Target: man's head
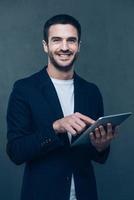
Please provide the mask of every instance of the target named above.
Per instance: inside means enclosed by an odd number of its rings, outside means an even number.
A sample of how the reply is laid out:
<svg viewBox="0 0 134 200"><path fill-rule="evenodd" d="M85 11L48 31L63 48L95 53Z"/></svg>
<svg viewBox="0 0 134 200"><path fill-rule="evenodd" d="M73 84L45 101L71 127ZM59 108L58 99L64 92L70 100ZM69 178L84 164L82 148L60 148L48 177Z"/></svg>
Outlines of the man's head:
<svg viewBox="0 0 134 200"><path fill-rule="evenodd" d="M49 65L54 67L60 71L68 71L72 69L74 61L76 60L79 51L80 45L81 31L81 27L79 23L76 19L71 16L61 14L63 15L57 15L53 17L46 22L44 26L44 38L43 42L44 50L48 55L48 63Z"/></svg>
<svg viewBox="0 0 134 200"><path fill-rule="evenodd" d="M49 30L52 25L61 24L69 24L75 27L77 31L78 35L78 42L80 42L81 36L81 26L79 22L73 17L69 15L63 14L59 14L61 15L56 15L49 19L47 21L44 26L44 30L43 32L44 36L44 40L47 44L48 43L49 31Z"/></svg>

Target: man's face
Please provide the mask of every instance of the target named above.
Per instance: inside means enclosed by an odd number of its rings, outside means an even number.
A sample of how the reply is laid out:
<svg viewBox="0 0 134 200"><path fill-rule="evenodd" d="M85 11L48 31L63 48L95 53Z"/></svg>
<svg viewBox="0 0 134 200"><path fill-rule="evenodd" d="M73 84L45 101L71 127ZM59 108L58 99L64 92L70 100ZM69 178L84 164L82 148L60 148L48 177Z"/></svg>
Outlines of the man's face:
<svg viewBox="0 0 134 200"><path fill-rule="evenodd" d="M74 61L76 60L78 54L79 48L78 35L77 31L75 27L69 24L55 24L57 25L53 25L49 28L48 39L48 43L45 42L43 43L45 52L48 53L49 63L49 64L54 66L56 68L61 71L68 71L72 69Z"/></svg>

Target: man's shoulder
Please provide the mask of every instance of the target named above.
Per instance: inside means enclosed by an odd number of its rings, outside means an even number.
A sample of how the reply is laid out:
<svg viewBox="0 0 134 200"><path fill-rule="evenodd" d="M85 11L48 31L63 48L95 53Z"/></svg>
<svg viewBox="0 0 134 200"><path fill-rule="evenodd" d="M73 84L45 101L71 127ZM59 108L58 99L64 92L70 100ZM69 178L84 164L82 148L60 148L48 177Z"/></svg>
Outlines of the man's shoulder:
<svg viewBox="0 0 134 200"><path fill-rule="evenodd" d="M45 70L44 71L44 67L43 69L24 78L18 79L20 80L15 81L14 86L14 88L22 88L25 87L23 88L27 87L25 88L31 87L35 87L37 84L38 83L40 82L40 78Z"/></svg>
<svg viewBox="0 0 134 200"><path fill-rule="evenodd" d="M99 91L99 89L97 85L95 83L88 81L82 77L77 74L76 73L76 78L79 83L83 88L88 88L86 89L90 88L90 90L97 91Z"/></svg>

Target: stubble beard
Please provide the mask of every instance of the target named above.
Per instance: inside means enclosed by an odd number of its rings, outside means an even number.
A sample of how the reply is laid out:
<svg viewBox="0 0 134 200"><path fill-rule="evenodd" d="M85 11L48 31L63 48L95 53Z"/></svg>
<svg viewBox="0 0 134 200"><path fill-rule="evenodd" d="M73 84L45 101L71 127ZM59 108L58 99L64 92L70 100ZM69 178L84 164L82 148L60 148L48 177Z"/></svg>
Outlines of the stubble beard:
<svg viewBox="0 0 134 200"><path fill-rule="evenodd" d="M78 52L76 53L72 61L67 65L61 66L63 65L58 64L54 58L53 54L50 52L48 52L49 58L54 67L58 70L62 72L68 72L72 70L74 63L76 60L78 56Z"/></svg>

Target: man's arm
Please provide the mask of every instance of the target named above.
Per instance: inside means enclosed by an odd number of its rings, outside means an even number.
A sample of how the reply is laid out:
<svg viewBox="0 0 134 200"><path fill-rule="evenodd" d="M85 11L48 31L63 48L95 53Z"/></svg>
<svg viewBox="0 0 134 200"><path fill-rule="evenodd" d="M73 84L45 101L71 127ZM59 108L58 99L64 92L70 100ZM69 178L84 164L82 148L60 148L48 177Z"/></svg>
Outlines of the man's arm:
<svg viewBox="0 0 134 200"><path fill-rule="evenodd" d="M46 127L45 126L45 130L43 129L37 130L33 128L34 126L32 119L32 116L29 104L28 103L25 98L24 94L24 90L16 84L15 85L13 91L11 94L9 101L7 113L7 137L8 141L7 146L7 152L11 160L17 164L21 164L21 163L30 161L39 157L45 155L51 151L61 147L63 146L63 144L55 133L51 124Z"/></svg>

